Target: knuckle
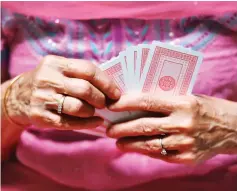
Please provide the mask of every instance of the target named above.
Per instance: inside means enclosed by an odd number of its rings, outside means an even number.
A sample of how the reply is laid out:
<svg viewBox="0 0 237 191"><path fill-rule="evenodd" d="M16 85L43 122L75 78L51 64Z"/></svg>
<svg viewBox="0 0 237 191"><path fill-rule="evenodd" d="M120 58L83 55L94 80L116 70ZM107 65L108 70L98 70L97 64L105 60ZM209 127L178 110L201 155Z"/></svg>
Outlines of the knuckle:
<svg viewBox="0 0 237 191"><path fill-rule="evenodd" d="M95 101L97 105L97 107L99 107L103 108L105 105L106 99L104 95L105 94L103 94L99 92L97 92L93 93L90 97L92 98L90 99L97 100Z"/></svg>
<svg viewBox="0 0 237 191"><path fill-rule="evenodd" d="M50 69L56 70L62 72L65 67L65 66L67 62L65 62L66 59L62 57L54 55L49 55L45 56L42 60L40 65L39 68L44 71L44 68L47 72L49 68Z"/></svg>
<svg viewBox="0 0 237 191"><path fill-rule="evenodd" d="M85 62L84 70L84 74L87 78L92 79L94 79L96 75L96 67L92 64L86 61Z"/></svg>
<svg viewBox="0 0 237 191"><path fill-rule="evenodd" d="M140 103L140 108L144 110L147 110L148 111L152 109L154 105L154 101L152 99L150 95L144 95L141 99L139 105Z"/></svg>
<svg viewBox="0 0 237 191"><path fill-rule="evenodd" d="M103 87L104 91L109 92L115 91L114 90L113 81L109 80L108 81L104 83Z"/></svg>
<svg viewBox="0 0 237 191"><path fill-rule="evenodd" d="M197 100L195 98L191 97L189 98L191 99L189 99L183 103L183 107L188 110L191 111L197 111L195 110L199 109L199 104Z"/></svg>
<svg viewBox="0 0 237 191"><path fill-rule="evenodd" d="M53 86L57 84L57 83L56 79L50 78L51 77L47 75L47 72L38 72L35 76L33 82L33 86L36 87L43 88Z"/></svg>
<svg viewBox="0 0 237 191"><path fill-rule="evenodd" d="M159 150L158 146L155 144L152 143L154 142L147 140L144 142L144 148L147 152L151 153L156 151Z"/></svg>
<svg viewBox="0 0 237 191"><path fill-rule="evenodd" d="M179 158L189 164L195 164L197 162L196 159L195 155L191 153L187 154L182 157Z"/></svg>
<svg viewBox="0 0 237 191"><path fill-rule="evenodd" d="M193 109L199 109L199 104L197 100L195 99L191 99L190 102L190 107Z"/></svg>
<svg viewBox="0 0 237 191"><path fill-rule="evenodd" d="M180 159L185 160L194 160L195 159L195 155L191 152L189 152L187 153L181 154L179 157Z"/></svg>
<svg viewBox="0 0 237 191"><path fill-rule="evenodd" d="M65 77L63 78L62 79L62 84L60 89L62 89L64 94L68 94L67 90L68 91L69 88L70 90L70 87L74 86L74 82L72 78L69 78Z"/></svg>
<svg viewBox="0 0 237 191"><path fill-rule="evenodd" d="M58 63L57 66L59 70L63 73L66 72L64 73L70 72L68 73L73 72L78 69L77 65L72 61L69 59L62 57L58 57L59 62L56 63Z"/></svg>
<svg viewBox="0 0 237 191"><path fill-rule="evenodd" d="M176 144L179 143L184 146L189 146L187 147L194 146L195 144L195 139L186 135L181 135L179 136L174 136L170 142L173 140L175 140L174 143L174 144L178 145Z"/></svg>
<svg viewBox="0 0 237 191"><path fill-rule="evenodd" d="M69 104L69 108L70 112L75 113L77 113L81 111L83 107L83 103L82 102L78 100L79 101L74 102L76 103L71 103Z"/></svg>
<svg viewBox="0 0 237 191"><path fill-rule="evenodd" d="M185 146L186 145L191 147L195 146L195 140L191 138L184 141Z"/></svg>
<svg viewBox="0 0 237 191"><path fill-rule="evenodd" d="M80 85L81 93L80 91L81 95L81 96L86 97L87 97L91 96L92 92L92 87L88 81L81 81Z"/></svg>
<svg viewBox="0 0 237 191"><path fill-rule="evenodd" d="M52 63L54 60L55 62L56 56L52 55L46 55L43 59L42 63L47 64Z"/></svg>
<svg viewBox="0 0 237 191"><path fill-rule="evenodd" d="M139 127L140 131L146 134L148 133L152 133L153 131L154 130L150 127L145 119L140 119L139 122Z"/></svg>
<svg viewBox="0 0 237 191"><path fill-rule="evenodd" d="M96 100L100 100L101 105L104 105L106 100L106 98L104 94L99 92L97 95L96 93L94 97Z"/></svg>
<svg viewBox="0 0 237 191"><path fill-rule="evenodd" d="M34 78L34 84L37 86L45 82L45 80L46 79L42 78L42 76L37 73Z"/></svg>
<svg viewBox="0 0 237 191"><path fill-rule="evenodd" d="M81 112L83 108L83 103L80 101L78 101L74 106L74 111L77 112Z"/></svg>
<svg viewBox="0 0 237 191"><path fill-rule="evenodd" d="M58 117L44 116L44 120L47 124L51 124L53 126L58 128L62 128L63 126L63 124L60 117L58 115Z"/></svg>
<svg viewBox="0 0 237 191"><path fill-rule="evenodd" d="M195 119L194 121L193 117L188 117L187 119L183 120L182 124L182 128L185 130L189 131L193 129L195 126Z"/></svg>
<svg viewBox="0 0 237 191"><path fill-rule="evenodd" d="M76 69L72 66L74 66L72 62L65 62L65 65L63 69L61 70L66 71L68 71L69 72L73 70L74 70Z"/></svg>

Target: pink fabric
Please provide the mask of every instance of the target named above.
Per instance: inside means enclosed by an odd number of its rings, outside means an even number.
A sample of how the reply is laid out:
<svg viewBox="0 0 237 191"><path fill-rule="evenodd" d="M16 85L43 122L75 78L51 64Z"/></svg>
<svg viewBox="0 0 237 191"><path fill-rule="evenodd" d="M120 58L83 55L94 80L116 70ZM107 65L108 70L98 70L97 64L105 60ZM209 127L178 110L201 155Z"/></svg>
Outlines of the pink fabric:
<svg viewBox="0 0 237 191"><path fill-rule="evenodd" d="M17 12L24 14L45 17L55 17L73 19L89 19L112 18L132 18L149 19L160 18L164 19L181 18L190 16L209 15L215 15L222 14L226 12L236 11L237 7L237 2L200 2L196 1L184 2L101 2L96 2L40 2L2 2L2 6L6 8L10 8L12 11Z"/></svg>
<svg viewBox="0 0 237 191"><path fill-rule="evenodd" d="M219 155L201 165L194 167L167 163L134 153L121 153L115 146L115 140L107 138L97 138L70 131L43 130L35 128L31 128L22 134L16 155L20 163L12 162L3 165L3 172L2 186L5 191L16 190L26 191L37 190L73 190L102 190L139 191L150 190L183 191L195 190L237 191L237 155ZM82 19L111 17L162 18L169 18L203 14L218 14L226 11L236 10L235 2L231 3L208 2L204 3L198 2L196 10L192 2L179 3L173 2L143 2L139 3L107 2L87 2L51 3L30 2L20 3L3 2L3 6L9 7L13 10L32 15L52 16ZM194 93L200 93L237 101L237 46L236 21L231 18L231 23L228 19L221 22L231 30L213 32L207 44L198 50L204 53L204 60L197 78L194 89ZM32 69L40 62L42 56L33 49L29 36L25 36L24 30L17 30L16 34L10 34L11 43L10 68L11 74L16 75L24 71ZM184 42L191 34L180 36L174 38ZM210 31L204 32L199 30L207 37ZM64 40L57 36L60 42ZM110 8L105 11L105 6ZM189 41L194 44L198 42Z"/></svg>
<svg viewBox="0 0 237 191"><path fill-rule="evenodd" d="M196 191L236 191L237 189L236 179L237 179L236 173L230 167L227 171L226 168L220 168L215 170L214 170L207 175L196 176L190 175L188 177L184 177L174 178L174 177L158 179L148 182L144 184L139 184L133 188L121 189L118 191L155 191L160 190L191 191L189 190ZM81 188L73 188L60 184L56 182L52 181L46 177L30 169L25 167L21 164L14 162L10 162L5 164L2 172L2 185L1 190L4 191L89 191ZM109 177L106 181L110 181ZM91 182L93 183L93 179Z"/></svg>
<svg viewBox="0 0 237 191"><path fill-rule="evenodd" d="M224 190L233 191L237 190L237 170L235 166L237 165L237 155L219 155L199 166L195 167L190 167L182 165L170 164L141 155L132 153L123 154L115 148L114 140L103 138L95 140L91 140L86 137L83 139L81 134L71 134L71 132L53 132L41 133L38 137L38 129L33 135L31 131L27 131L22 134L21 141L17 151L17 155L20 161L27 166L49 177L59 183L73 187L84 188L94 190L111 190L128 188L135 191L144 190L156 190L160 188L170 191L174 189L185 191L191 190L222 191ZM219 36L207 47L203 51L205 55L204 63L201 67L193 93L201 93L234 100L237 101L237 51L235 42L231 41L233 37Z"/></svg>
<svg viewBox="0 0 237 191"><path fill-rule="evenodd" d="M189 182L188 179L193 177L195 179L193 186L190 181L190 187L194 188L197 186L206 190L211 187L218 191L222 188L228 187L234 190L236 184L225 184L231 180L237 180L237 171L231 171L232 166L237 164L237 156L220 155L201 165L193 167L183 165L171 164L134 153L128 153L124 154L117 150L114 140L110 139L102 138L95 140L89 140L85 137L83 140L81 134L73 135L74 142L64 142L59 140L49 141L48 137L64 136L64 140L72 136L72 132L64 133L59 133L55 134L55 132L49 133L45 136L38 137L28 132L24 132L21 138L21 144L19 145L17 155L22 163L54 180L59 183L74 187L84 188L92 190L113 190L127 188L134 189L134 191L139 190L139 186L146 183L157 180L162 186L162 179L172 182L184 177L184 182ZM212 183L222 179L222 183L218 186L214 186ZM209 178L208 182L198 178L199 176ZM165 190L174 190L173 185L169 185ZM151 185L147 184L144 188L153 190ZM180 185L185 191L190 189L184 185Z"/></svg>

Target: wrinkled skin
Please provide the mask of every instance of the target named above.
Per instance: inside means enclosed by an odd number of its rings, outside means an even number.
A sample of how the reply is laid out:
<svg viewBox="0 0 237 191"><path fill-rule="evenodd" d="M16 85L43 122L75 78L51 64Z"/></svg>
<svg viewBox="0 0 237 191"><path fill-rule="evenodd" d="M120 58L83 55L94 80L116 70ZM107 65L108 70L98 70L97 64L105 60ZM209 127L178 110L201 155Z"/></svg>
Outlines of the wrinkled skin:
<svg viewBox="0 0 237 191"><path fill-rule="evenodd" d="M37 127L43 127L54 128L64 130L75 129L94 128L101 124L104 120L99 117L92 116L94 115L95 108L104 108L106 96L112 99L118 99L120 96L120 92L115 83L111 81L109 77L93 64L86 60L68 59L62 57L50 55L45 57L37 67L36 69L27 73L23 74L17 82L13 84L12 90L7 102L7 109L10 116L13 120L19 124L28 125L37 125ZM58 105L63 96L66 96L63 103L62 116L57 113Z"/></svg>
<svg viewBox="0 0 237 191"><path fill-rule="evenodd" d="M236 153L237 147L237 104L229 101L205 96L168 96L164 97L156 95L143 94L133 95L125 95L120 98L120 93L114 82L96 66L88 61L84 60L68 59L56 56L46 56L41 62L36 69L24 74L13 86L7 102L7 109L10 116L16 123L27 125L35 125L38 127L43 127L54 128L62 130L69 130L91 128L95 128L103 122L103 119L93 116L95 108L105 108L106 96L117 101L110 105L109 109L116 111L139 110L163 113L166 117L145 117L112 125L107 132L108 136L119 139L117 143L119 148L124 151L129 151L142 153L153 157L162 159L169 162L193 164L207 159L219 153ZM166 137L162 138L162 142L165 148L168 152L168 156L162 156L159 134L166 134ZM59 115L57 112L58 105L63 95L66 96L63 106L63 114Z"/></svg>
<svg viewBox="0 0 237 191"><path fill-rule="evenodd" d="M118 139L117 144L120 149L124 151L129 151L142 153L152 157L163 159L168 162L177 163L194 164L206 160L219 153L227 154L236 153L237 149L237 104L229 101L200 95L182 96L167 96L163 97L158 95L140 94L138 95L125 95L120 98L120 100L110 105L110 109L114 111L138 110L156 112L165 114L165 117L146 117L113 125L108 129L107 134L109 136ZM169 154L165 156L160 154L161 150L160 137L161 134L166 134L166 136L162 138L162 144Z"/></svg>

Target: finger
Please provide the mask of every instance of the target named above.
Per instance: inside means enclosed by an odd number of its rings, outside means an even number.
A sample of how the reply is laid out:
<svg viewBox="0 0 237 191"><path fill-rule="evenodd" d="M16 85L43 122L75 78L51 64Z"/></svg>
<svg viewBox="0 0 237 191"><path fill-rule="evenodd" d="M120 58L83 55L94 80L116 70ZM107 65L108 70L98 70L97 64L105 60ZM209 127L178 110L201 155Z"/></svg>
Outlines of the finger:
<svg viewBox="0 0 237 191"><path fill-rule="evenodd" d="M46 128L54 128L62 130L71 130L88 129L95 128L103 123L103 119L99 117L80 118L66 115L59 115L50 111L46 110L42 110L37 108L33 108L31 112L31 117L32 123L38 126Z"/></svg>
<svg viewBox="0 0 237 191"><path fill-rule="evenodd" d="M71 77L83 79L88 81L92 84L99 89L109 97L112 99L117 99L119 98L121 94L119 89L110 77L103 72L91 62L85 60L71 59L67 59L64 63L64 67L63 71L65 75L67 75Z"/></svg>
<svg viewBox="0 0 237 191"><path fill-rule="evenodd" d="M117 142L117 146L122 150L128 152L137 152L150 155L151 154L157 154L161 155L160 153L162 149L160 139L157 135L152 137L131 137L119 139ZM182 152L188 150L194 146L194 139L186 135L178 134L176 135L171 135L164 138L162 138L162 142L163 148L165 148L169 154L169 151L177 151Z"/></svg>
<svg viewBox="0 0 237 191"><path fill-rule="evenodd" d="M171 163L183 164L190 165L196 164L199 162L197 161L196 160L195 155L191 152L183 152L183 153L171 155L167 154L169 155L164 156L156 153L157 154L149 154L150 157L163 160L164 161Z"/></svg>
<svg viewBox="0 0 237 191"><path fill-rule="evenodd" d="M179 106L179 102L177 102L169 97L166 96L164 97L159 96L155 94L148 94L142 93L144 94L128 94L121 96L121 97L118 101L114 103L109 106L109 109L113 111L135 111L139 110L146 111L160 112L168 114L170 114L173 110Z"/></svg>
<svg viewBox="0 0 237 191"><path fill-rule="evenodd" d="M93 116L95 111L94 107L93 107L87 103L79 99L73 97L67 96L65 96L62 109L62 113L73 116L82 117L91 117ZM57 111L59 102L60 101L63 95L59 94L55 94L54 96L50 96L49 98L45 103L46 108L51 109L53 109ZM49 100L50 99L52 100Z"/></svg>
<svg viewBox="0 0 237 191"><path fill-rule="evenodd" d="M95 111L94 107L93 107L87 103L79 99L73 97L67 96L66 95L63 104L62 113L70 115L80 117L89 117L94 115L94 111ZM57 110L58 108L59 103L63 95L62 94L58 94L51 90L39 89L38 89L33 92L31 101L31 105L37 106L39 108L40 105L43 105L40 108L45 109L50 109Z"/></svg>
<svg viewBox="0 0 237 191"><path fill-rule="evenodd" d="M89 82L85 80L73 78L69 78L64 76L59 80L58 81L59 86L53 86L53 87L57 93L59 93L72 96L83 100L95 107L101 109L105 107L105 98L104 94L95 87ZM49 88L52 88L52 84L49 84ZM45 86L44 84L44 88L48 88Z"/></svg>
<svg viewBox="0 0 237 191"><path fill-rule="evenodd" d="M148 136L161 134L165 133L169 133L169 134L173 133L177 133L182 131L182 127L178 127L176 124L172 124L172 122L171 117L165 117L159 118L153 117L155 118L141 118L113 125L107 129L107 136L114 138L128 137L139 136Z"/></svg>

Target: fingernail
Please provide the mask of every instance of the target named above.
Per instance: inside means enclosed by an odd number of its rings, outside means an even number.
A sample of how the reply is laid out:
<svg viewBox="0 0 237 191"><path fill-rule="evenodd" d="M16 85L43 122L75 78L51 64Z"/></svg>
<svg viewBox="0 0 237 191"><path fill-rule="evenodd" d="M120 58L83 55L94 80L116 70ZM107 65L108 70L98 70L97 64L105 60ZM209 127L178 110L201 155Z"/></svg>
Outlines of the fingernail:
<svg viewBox="0 0 237 191"><path fill-rule="evenodd" d="M114 92L114 95L116 99L120 98L121 94L120 90L118 89L117 88Z"/></svg>

